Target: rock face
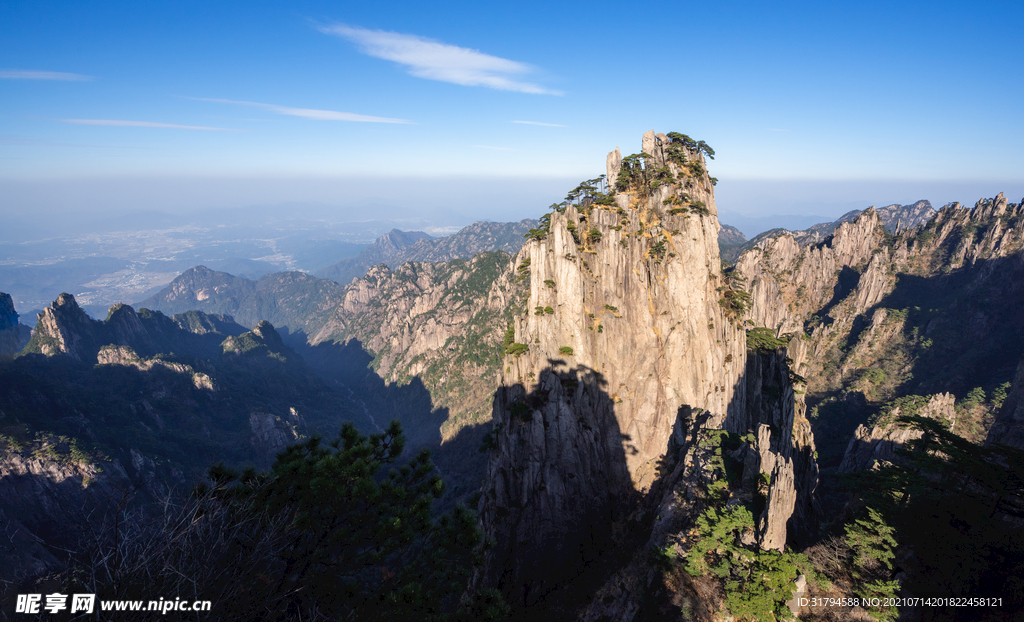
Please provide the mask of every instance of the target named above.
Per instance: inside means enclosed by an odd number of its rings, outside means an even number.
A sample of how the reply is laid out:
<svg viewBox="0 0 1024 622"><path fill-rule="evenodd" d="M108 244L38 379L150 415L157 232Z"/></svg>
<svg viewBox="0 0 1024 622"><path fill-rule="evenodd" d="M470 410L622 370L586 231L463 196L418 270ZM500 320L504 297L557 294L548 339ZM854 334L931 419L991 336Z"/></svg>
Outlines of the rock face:
<svg viewBox="0 0 1024 622"><path fill-rule="evenodd" d="M721 271L714 195L703 154L649 131L643 141L648 167L641 172L634 159L609 154L607 175L620 189L612 200L571 206L551 214L548 234L527 244L516 259L518 275L530 282L525 315L514 318L514 337L494 401L494 443L480 510L485 532L498 543L489 556L485 582L517 588L508 598L516 605L532 604L602 556L623 520L659 477L658 469L677 427L688 428L696 413L702 413L702 427L746 429L761 422L761 414L747 413L748 373L745 332L726 301L733 284ZM779 528L789 517L782 489L793 488L794 452L779 438L767 438L766 452L782 452L777 501L769 518L772 547L781 538Z"/></svg>
<svg viewBox="0 0 1024 622"><path fill-rule="evenodd" d="M63 294L38 316L38 322L25 351L49 356L65 356L73 360L85 363L95 363L102 347L108 345L126 346L141 356L152 356L158 352L174 352L210 358L220 353L220 342L224 337L241 334L245 329L227 318L193 312L188 314L170 317L144 309L140 315L131 307L120 303L111 307L106 320L102 322L93 320L80 308L72 295Z"/></svg>
<svg viewBox="0 0 1024 622"><path fill-rule="evenodd" d="M814 533L820 514L815 495L818 477L814 440L810 425L804 414L804 403L794 393L793 379L785 350L767 352L751 352L747 359L745 408L726 420L725 429L740 435L756 435L756 440L748 444L737 458L744 463L744 485L749 487L755 473L761 474L768 482L766 508L758 520L758 543L762 549L783 550L786 545L794 546L809 543Z"/></svg>
<svg viewBox="0 0 1024 622"><path fill-rule="evenodd" d="M252 411L249 416L249 422L252 433L251 443L258 452L268 455L275 454L306 435L305 427L295 408L291 408L287 416L281 417L265 411Z"/></svg>
<svg viewBox="0 0 1024 622"><path fill-rule="evenodd" d="M22 350L29 341L31 333L29 327L19 324L19 316L15 309L13 301L9 294L0 292L0 356L16 354Z"/></svg>
<svg viewBox="0 0 1024 622"><path fill-rule="evenodd" d="M37 327L34 332L32 341L38 349L39 353L46 355L63 354L75 360L86 360L95 346L94 323L78 305L73 296L63 292L51 305L38 315Z"/></svg>
<svg viewBox="0 0 1024 622"><path fill-rule="evenodd" d="M826 306L836 295L836 285L845 268L852 272L854 267L863 267L873 259L873 253L886 237L877 213L870 208L852 222L840 224L831 238L818 246L801 247L791 234L786 234L764 241L760 247L746 252L739 258L735 270L747 280L751 297L752 319L756 325L774 329L783 334L802 331L804 320ZM870 299L866 295L862 305L877 302L876 295ZM884 263L882 259L877 261L880 266Z"/></svg>
<svg viewBox="0 0 1024 622"><path fill-rule="evenodd" d="M18 583L62 568L64 564L43 545L71 544L67 536L89 527L85 517L94 514L100 517L111 499L120 499L131 484L123 467L117 461L105 463L102 468L94 464L46 458L46 449L56 443L56 438L36 443L35 451L17 452L6 448L0 455L0 527L6 545L0 549L0 580Z"/></svg>
<svg viewBox="0 0 1024 622"><path fill-rule="evenodd" d="M762 232L749 241L743 240L737 243L723 243L723 260L733 264L742 253L756 247L762 247L766 241L785 235L791 236L801 248L825 242L829 236L833 235L841 224L857 220L866 210L851 210L833 222L817 224L807 229L798 231L790 231L780 228ZM875 211L881 223L889 234L903 233L921 226L935 216L936 212L928 200L921 200L909 205L894 204L879 208L868 208Z"/></svg>
<svg viewBox="0 0 1024 622"><path fill-rule="evenodd" d="M502 338L514 310L519 308L525 285L514 282L512 259L503 252L480 253L470 260L459 259L437 264L407 263L393 271L382 265L373 268L362 278L352 283L322 329L310 338L314 344L345 343L355 339L374 356L373 366L380 377L390 383L405 384L417 377L430 392L436 408L446 408L449 416L442 430L442 439L449 440L463 425L487 422L491 416L491 397L497 382L498 362L502 354Z"/></svg>
<svg viewBox="0 0 1024 622"><path fill-rule="evenodd" d="M901 415L911 414L947 422L954 426L956 419L954 404L955 398L951 393L933 395L928 401L913 412L902 412L908 408L893 407L884 417L882 421L870 428L860 424L850 442L839 470L840 474L871 469L875 462L898 462L896 451L908 442L923 436L920 431L899 426L894 420Z"/></svg>

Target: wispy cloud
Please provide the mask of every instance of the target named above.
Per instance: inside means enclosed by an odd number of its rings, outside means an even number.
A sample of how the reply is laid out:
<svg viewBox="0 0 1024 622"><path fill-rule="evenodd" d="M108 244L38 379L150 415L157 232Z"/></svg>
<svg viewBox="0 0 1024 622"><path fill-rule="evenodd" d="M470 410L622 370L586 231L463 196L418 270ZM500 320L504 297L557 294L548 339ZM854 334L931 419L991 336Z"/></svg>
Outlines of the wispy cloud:
<svg viewBox="0 0 1024 622"><path fill-rule="evenodd" d="M474 145L474 147L479 148L500 151L514 151L517 150L513 148L493 146L483 145Z"/></svg>
<svg viewBox="0 0 1024 622"><path fill-rule="evenodd" d="M40 80L73 81L89 81L94 77L80 74L48 71L24 70L0 70L0 79Z"/></svg>
<svg viewBox="0 0 1024 622"><path fill-rule="evenodd" d="M550 127L568 127L561 124L545 123L543 122L529 121L515 120L511 123L530 125Z"/></svg>
<svg viewBox="0 0 1024 622"><path fill-rule="evenodd" d="M84 125L105 126L136 127L208 131L223 131L236 132L247 131L237 129L201 126L184 125L147 121L117 120L93 119L62 119L61 121L65 123Z"/></svg>
<svg viewBox="0 0 1024 622"><path fill-rule="evenodd" d="M263 103L209 98L189 98L194 100L228 104L242 105L256 107L283 115L295 116L315 120L402 124L412 124L409 120L393 118L379 117L339 111L299 108L295 108Z"/></svg>
<svg viewBox="0 0 1024 622"><path fill-rule="evenodd" d="M107 145L85 144L63 143L46 141L13 135L0 135L0 146L54 147L93 148L128 149L138 149L138 146L125 146Z"/></svg>
<svg viewBox="0 0 1024 622"><path fill-rule="evenodd" d="M495 89L535 94L561 95L562 93L520 79L536 70L530 65L486 54L474 49L464 48L414 35L360 28L339 24L318 27L321 32L338 36L356 43L364 54L404 65L410 74L417 77L468 86L482 86Z"/></svg>

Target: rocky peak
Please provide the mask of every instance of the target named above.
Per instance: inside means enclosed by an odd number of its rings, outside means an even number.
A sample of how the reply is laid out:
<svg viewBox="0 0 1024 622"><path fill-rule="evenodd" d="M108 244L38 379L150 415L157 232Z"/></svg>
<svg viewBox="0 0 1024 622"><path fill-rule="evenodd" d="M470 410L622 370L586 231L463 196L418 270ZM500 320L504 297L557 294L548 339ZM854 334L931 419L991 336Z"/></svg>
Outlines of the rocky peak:
<svg viewBox="0 0 1024 622"><path fill-rule="evenodd" d="M263 320L258 323L252 330L253 335L257 336L266 344L276 349L284 347L284 344L278 332L270 322Z"/></svg>
<svg viewBox="0 0 1024 622"><path fill-rule="evenodd" d="M621 169L622 157L621 152L617 146L616 149L608 154L606 158L606 179L608 183L612 183L617 179Z"/></svg>
<svg viewBox="0 0 1024 622"><path fill-rule="evenodd" d="M906 205L895 204L882 207L877 209L881 222L889 232L894 233L919 227L935 216L936 212L928 200L920 200L912 204Z"/></svg>
<svg viewBox="0 0 1024 622"><path fill-rule="evenodd" d="M516 259L517 274L530 283L524 314L514 317L513 337L494 404L495 440L481 512L486 531L499 542L489 566L492 581L531 586L530 593L514 594L513 601L530 602L558 584L565 574L601 554L594 541L609 537L615 525L658 476L657 468L682 413L711 412L708 426L721 427L728 413L743 407L746 342L741 320L720 301L730 285L721 268L713 188L702 154L650 131L644 136L645 158L620 159L616 150L607 157L609 184L620 188L613 200L568 206L549 215L550 227L523 247Z"/></svg>
<svg viewBox="0 0 1024 622"><path fill-rule="evenodd" d="M62 293L53 303L39 314L36 328L33 334L32 343L36 344L35 350L44 355L64 354L75 360L84 361L88 359L94 340L97 322L91 319L79 306L71 294Z"/></svg>
<svg viewBox="0 0 1024 622"><path fill-rule="evenodd" d="M111 307L108 313L108 317L105 323L107 331L113 343L124 344L133 344L144 351L152 351L156 349L153 341L139 316L131 306L122 303L118 303Z"/></svg>
<svg viewBox="0 0 1024 622"><path fill-rule="evenodd" d="M235 336L229 336L222 342L221 347L224 355L228 356L241 357L250 361L263 361L263 357L268 356L279 360L293 358L294 353L283 341L280 335L271 323L265 320L260 322L251 331Z"/></svg>
<svg viewBox="0 0 1024 622"><path fill-rule="evenodd" d="M804 319L826 306L835 295L841 278L853 279L872 260L874 252L886 237L877 212L871 207L852 221L839 224L833 235L818 245L801 247L790 233L763 240L754 248L742 254L736 264L736 272L746 280L751 296L751 320L757 325L775 329L781 334L802 331Z"/></svg>
<svg viewBox="0 0 1024 622"><path fill-rule="evenodd" d="M201 265L188 269L177 277L165 288L156 294L136 304L140 308L159 309L167 313L177 313L193 310L212 312L224 312L224 308L236 309L241 301L252 294L256 288L256 282L224 272L215 271Z"/></svg>
<svg viewBox="0 0 1024 622"><path fill-rule="evenodd" d="M1024 245L1024 203L1009 203L1002 192L995 197L978 200L972 210L955 202L944 207L922 228L913 235L914 252L922 256L917 262L915 267L926 270L953 269L975 265L980 261L1000 257L1006 257L1019 252ZM945 253L935 253L939 249L945 249Z"/></svg>
<svg viewBox="0 0 1024 622"><path fill-rule="evenodd" d="M376 240L374 244L383 254L393 253L399 250L412 245L422 239L431 239L430 235L420 231L410 231L406 232L397 229L393 229Z"/></svg>

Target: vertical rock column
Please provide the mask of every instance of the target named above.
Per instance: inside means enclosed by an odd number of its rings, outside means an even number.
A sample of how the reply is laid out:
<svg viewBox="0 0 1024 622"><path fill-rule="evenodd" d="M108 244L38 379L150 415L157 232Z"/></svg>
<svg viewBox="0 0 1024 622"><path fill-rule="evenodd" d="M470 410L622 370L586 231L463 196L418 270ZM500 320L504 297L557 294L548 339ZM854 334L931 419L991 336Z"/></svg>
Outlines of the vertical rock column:
<svg viewBox="0 0 1024 622"><path fill-rule="evenodd" d="M717 241L719 227L711 182L702 154L682 149L682 161L671 161L666 153L667 137L649 132L644 138L649 170L669 169L673 180L645 185L634 183L615 197L615 205L579 205L551 214L548 236L525 245L516 259L517 272L531 281L524 314L514 320L518 354L504 358L502 384L494 400L495 441L481 505L481 516L486 533L498 543L488 559L487 581L503 587L513 604L527 604L584 568L608 549L625 514L658 475L657 467L666 450L678 413L687 408L712 412L714 426L721 426L728 413L744 409L745 334L738 318L730 316L719 301L724 283ZM617 151L606 158L610 185L623 165Z"/></svg>

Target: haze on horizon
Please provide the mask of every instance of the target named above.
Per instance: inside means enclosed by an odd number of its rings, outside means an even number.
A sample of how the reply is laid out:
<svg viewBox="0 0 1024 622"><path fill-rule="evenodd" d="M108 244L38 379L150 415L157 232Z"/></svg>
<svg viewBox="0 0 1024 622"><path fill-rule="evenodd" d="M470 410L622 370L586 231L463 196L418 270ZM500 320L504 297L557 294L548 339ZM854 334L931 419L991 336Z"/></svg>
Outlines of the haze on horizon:
<svg viewBox="0 0 1024 622"><path fill-rule="evenodd" d="M617 146L626 154L638 151L643 131L680 131L713 145L721 219L756 221L778 214L835 217L851 209L928 199L936 206L1005 192L1013 201L1024 195L1019 69L1024 59L1016 40L1024 11L1017 3L862 3L846 6L811 4L658 5L588 4L586 8L538 3L486 7L466 2L427 7L402 2L382 8L307 1L293 3L59 4L4 3L0 11L0 212L9 223L60 214L67 223L141 210L180 216L252 205L329 212L337 219L410 218L444 228L482 220L534 219L578 181L604 172L604 154Z"/></svg>

